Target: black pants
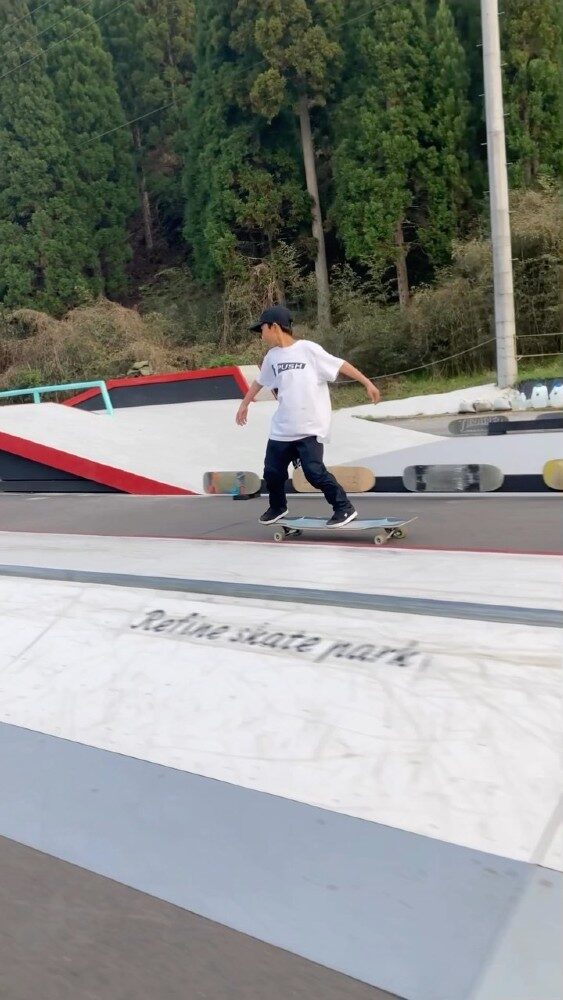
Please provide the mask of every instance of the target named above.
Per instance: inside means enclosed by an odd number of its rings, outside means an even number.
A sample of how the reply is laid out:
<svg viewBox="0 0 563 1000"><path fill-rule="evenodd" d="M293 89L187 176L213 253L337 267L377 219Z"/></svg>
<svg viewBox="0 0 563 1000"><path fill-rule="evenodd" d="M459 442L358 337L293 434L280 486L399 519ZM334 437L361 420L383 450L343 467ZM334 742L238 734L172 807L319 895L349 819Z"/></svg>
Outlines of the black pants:
<svg viewBox="0 0 563 1000"><path fill-rule="evenodd" d="M324 447L313 435L296 441L280 441L269 439L267 447L265 461L264 477L269 493L270 505L276 512L286 508L286 497L285 486L288 476L289 463L296 459L300 461L304 475L311 485L321 490L335 511L347 510L352 506L346 493L324 464L323 457Z"/></svg>

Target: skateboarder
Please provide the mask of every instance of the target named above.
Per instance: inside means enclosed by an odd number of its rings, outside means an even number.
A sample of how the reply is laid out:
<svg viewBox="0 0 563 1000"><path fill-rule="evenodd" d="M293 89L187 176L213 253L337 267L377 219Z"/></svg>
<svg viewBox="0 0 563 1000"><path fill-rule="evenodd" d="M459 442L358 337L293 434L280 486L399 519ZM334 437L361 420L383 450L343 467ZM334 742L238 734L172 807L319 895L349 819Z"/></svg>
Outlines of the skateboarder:
<svg viewBox="0 0 563 1000"><path fill-rule="evenodd" d="M331 420L331 403L328 385L341 374L362 383L370 400L376 404L380 398L380 392L373 383L349 363L331 355L316 343L306 340L295 340L292 333L292 315L285 307L275 306L265 310L251 330L261 334L263 342L269 347L258 378L249 389L236 414L236 423L241 426L247 424L248 408L263 387L273 390L277 395L278 407L273 417L266 451L264 477L269 493L270 507L260 518L261 523L269 524L280 520L288 514L285 489L290 461L300 460L304 474L311 485L322 491L334 512L327 527L341 527L357 517L357 513L344 490L326 467L323 460L323 441L328 438Z"/></svg>

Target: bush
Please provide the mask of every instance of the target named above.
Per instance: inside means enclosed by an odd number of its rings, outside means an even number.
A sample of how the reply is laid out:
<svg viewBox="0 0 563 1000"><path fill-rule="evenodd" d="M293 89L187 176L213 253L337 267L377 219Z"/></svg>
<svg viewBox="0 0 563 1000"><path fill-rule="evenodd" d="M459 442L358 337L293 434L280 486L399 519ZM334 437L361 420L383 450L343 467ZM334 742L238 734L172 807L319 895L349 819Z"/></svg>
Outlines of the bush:
<svg viewBox="0 0 563 1000"><path fill-rule="evenodd" d="M184 359L171 338L162 317L142 319L137 312L100 299L95 305L72 310L62 321L32 310L20 310L4 315L0 323L0 382L3 388L20 388L35 384L54 384L112 378L125 374L136 361L147 360L154 371L172 371L182 364Z"/></svg>
<svg viewBox="0 0 563 1000"><path fill-rule="evenodd" d="M428 365L427 373L450 376L495 367L495 336L491 241L483 237L476 237L454 245L452 264L438 273L435 285L414 290L409 309L402 311L395 305L383 305L377 292L346 267L337 273L333 284L336 324L326 344L334 353L346 356L373 377ZM561 351L561 320L559 271L561 255L561 209L557 193L550 189L542 191L520 191L513 193L511 215L513 240L515 303L519 355L548 353Z"/></svg>
<svg viewBox="0 0 563 1000"><path fill-rule="evenodd" d="M235 257L224 290L197 287L186 268L164 270L145 288L139 309L127 309L105 299L73 310L60 320L25 308L0 315L0 384L3 389L125 376L135 363L145 361L155 373L236 364L259 364L264 352L260 339L247 328L266 305L285 300L302 322L296 326L296 335L320 341L333 353L347 358L373 378L420 367L424 375L447 376L493 369L495 355L491 248L489 240L477 235L454 246L452 264L438 274L434 286L415 289L408 310L388 303L368 276L357 276L348 265L334 271L332 284L334 327L327 336L321 336L315 325L314 285L296 249L280 243L264 261ZM515 293L519 353L523 355L561 352L559 281L561 250L561 211L557 192L550 189L514 192L512 198Z"/></svg>

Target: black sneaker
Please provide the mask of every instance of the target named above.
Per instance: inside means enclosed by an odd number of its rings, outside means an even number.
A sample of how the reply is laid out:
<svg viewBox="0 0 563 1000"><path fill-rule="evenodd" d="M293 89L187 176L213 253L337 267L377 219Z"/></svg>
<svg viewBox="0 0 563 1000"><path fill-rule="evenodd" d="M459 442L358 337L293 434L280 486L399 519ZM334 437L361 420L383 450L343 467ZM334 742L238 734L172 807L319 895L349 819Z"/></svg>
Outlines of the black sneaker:
<svg viewBox="0 0 563 1000"><path fill-rule="evenodd" d="M288 515L288 509L286 508L280 511L277 511L270 507L259 518L260 523L269 524L276 522L280 520Z"/></svg>
<svg viewBox="0 0 563 1000"><path fill-rule="evenodd" d="M336 511L327 523L325 527L334 528L341 527L355 519L358 515L356 510L352 507Z"/></svg>

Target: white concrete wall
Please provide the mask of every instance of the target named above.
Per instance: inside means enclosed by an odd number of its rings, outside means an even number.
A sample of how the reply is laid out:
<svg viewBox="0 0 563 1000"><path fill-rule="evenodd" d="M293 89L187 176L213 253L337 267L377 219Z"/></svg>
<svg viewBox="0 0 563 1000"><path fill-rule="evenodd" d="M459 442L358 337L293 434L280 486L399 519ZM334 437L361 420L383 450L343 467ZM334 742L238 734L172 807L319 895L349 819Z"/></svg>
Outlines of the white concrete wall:
<svg viewBox="0 0 563 1000"><path fill-rule="evenodd" d="M488 402L492 408L493 401L504 394L508 399L508 395L494 384L466 388L443 393L430 393L398 400L385 400L385 383L382 383L383 400L376 405L370 404L355 408L355 412L363 413L380 418L409 418L419 416L450 415L458 415L460 403L464 401L472 405L478 400Z"/></svg>
<svg viewBox="0 0 563 1000"><path fill-rule="evenodd" d="M541 475L545 462L563 456L563 431L527 433L484 437L457 437L438 439L420 446L403 449L399 453L374 454L362 462L374 471L377 476L401 476L405 467L420 464L459 464L474 463L487 464L499 467L505 475Z"/></svg>

